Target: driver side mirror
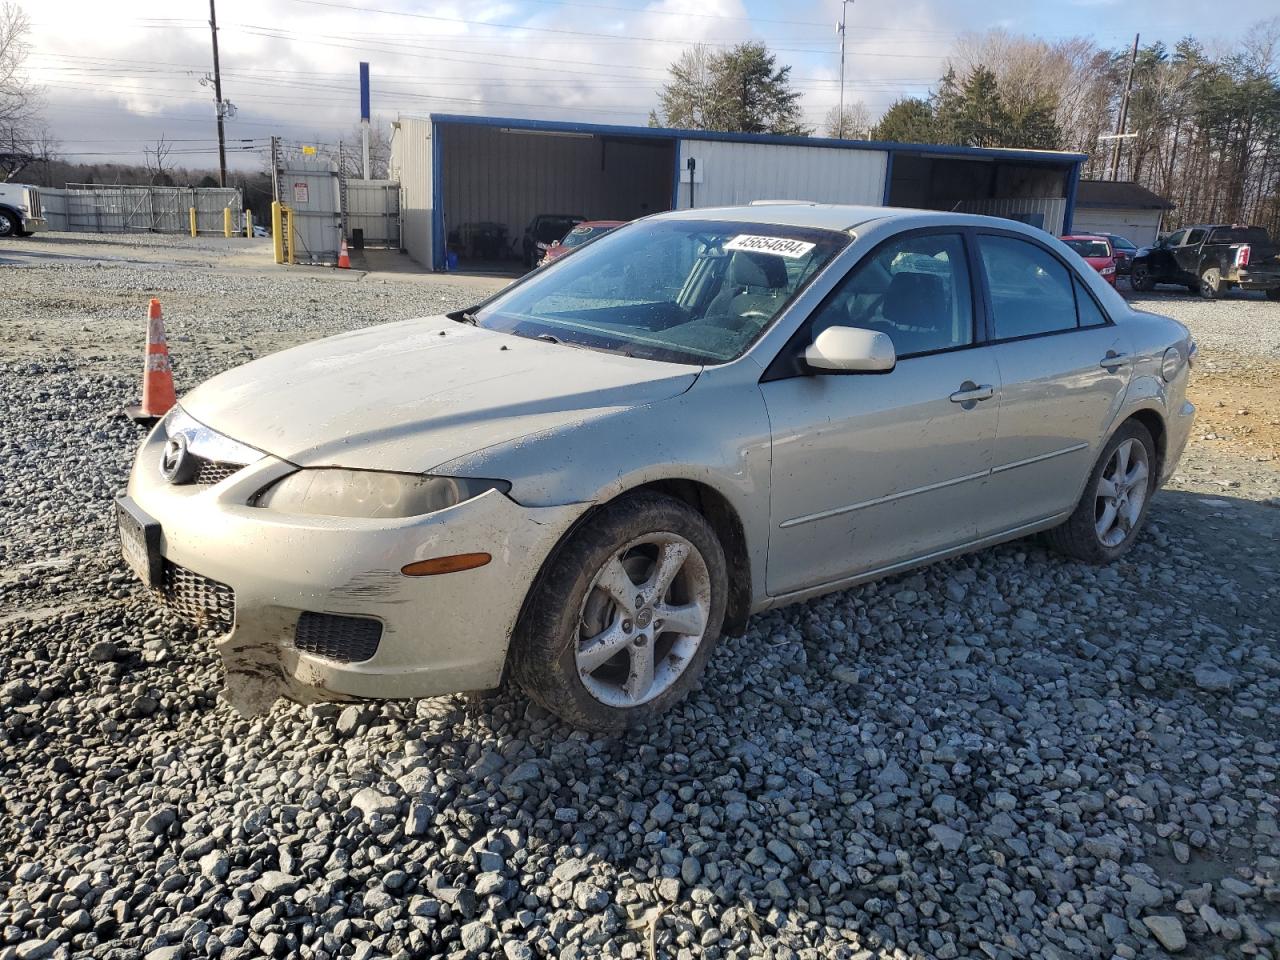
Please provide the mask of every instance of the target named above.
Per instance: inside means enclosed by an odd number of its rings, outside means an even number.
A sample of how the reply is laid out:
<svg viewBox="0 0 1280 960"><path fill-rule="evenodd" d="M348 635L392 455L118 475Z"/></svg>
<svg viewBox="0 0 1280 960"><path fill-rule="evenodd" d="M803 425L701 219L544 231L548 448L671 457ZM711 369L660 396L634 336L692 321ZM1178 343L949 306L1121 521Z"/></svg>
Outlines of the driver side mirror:
<svg viewBox="0 0 1280 960"><path fill-rule="evenodd" d="M891 338L883 332L852 327L832 326L821 332L805 350L804 359L808 366L817 372L828 371L842 373L868 372L879 373L892 371L896 364L896 354Z"/></svg>

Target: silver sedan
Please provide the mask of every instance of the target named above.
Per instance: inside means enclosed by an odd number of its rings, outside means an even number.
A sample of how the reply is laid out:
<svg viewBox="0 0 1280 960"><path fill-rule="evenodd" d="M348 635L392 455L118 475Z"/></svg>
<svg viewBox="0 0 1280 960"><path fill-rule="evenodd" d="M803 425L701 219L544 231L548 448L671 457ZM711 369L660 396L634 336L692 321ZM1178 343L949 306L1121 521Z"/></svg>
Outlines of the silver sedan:
<svg viewBox="0 0 1280 960"><path fill-rule="evenodd" d="M190 392L144 441L118 512L125 559L175 612L212 630L228 671L227 697L244 712L266 709L279 695L298 700L416 697L495 687L508 675L548 709L585 728L615 730L673 706L697 681L721 633L741 632L750 614L1036 532L1077 561L1108 563L1134 544L1154 492L1179 461L1195 413L1184 394L1196 346L1176 321L1134 310L1071 250L1047 234L1011 221L944 213L794 203L674 212L627 224L466 312L375 327L301 346L227 372Z"/></svg>

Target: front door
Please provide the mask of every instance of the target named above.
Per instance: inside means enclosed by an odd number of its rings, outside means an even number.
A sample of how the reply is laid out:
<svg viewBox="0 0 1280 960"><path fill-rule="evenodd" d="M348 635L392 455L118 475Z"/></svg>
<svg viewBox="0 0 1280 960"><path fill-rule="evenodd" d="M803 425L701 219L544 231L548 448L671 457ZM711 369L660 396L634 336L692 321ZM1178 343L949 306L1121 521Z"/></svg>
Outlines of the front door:
<svg viewBox="0 0 1280 960"><path fill-rule="evenodd" d="M1198 282L1200 270L1200 250L1206 234L1205 229L1191 229L1180 234L1181 243L1172 250L1172 255L1176 265L1178 282L1189 283Z"/></svg>
<svg viewBox="0 0 1280 960"><path fill-rule="evenodd" d="M983 481L990 467L1000 383L991 347L975 346L974 303L964 240L959 233L913 231L890 239L857 264L813 314L793 343L806 344L828 326L856 326L886 332L894 342L899 361L890 373L789 375L761 382L772 430L771 533L767 569L768 592L775 596L883 569L970 542L984 520Z"/></svg>
<svg viewBox="0 0 1280 960"><path fill-rule="evenodd" d="M988 289L994 353L1003 387L988 496L1001 506L1006 531L1072 510L1126 391L1131 367L1131 344L1120 327L1113 325L1075 272L1045 248L1020 236L980 234L977 239Z"/></svg>

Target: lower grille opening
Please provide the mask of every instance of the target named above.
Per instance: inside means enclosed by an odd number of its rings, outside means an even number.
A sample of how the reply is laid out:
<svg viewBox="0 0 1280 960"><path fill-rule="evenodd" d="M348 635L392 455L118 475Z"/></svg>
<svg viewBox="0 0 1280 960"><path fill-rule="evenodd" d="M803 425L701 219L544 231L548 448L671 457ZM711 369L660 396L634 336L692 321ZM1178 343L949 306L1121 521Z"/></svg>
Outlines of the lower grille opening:
<svg viewBox="0 0 1280 960"><path fill-rule="evenodd" d="M234 625L235 595L231 587L165 560L163 564L162 584L158 592L161 600L177 617L192 625L225 633L230 632Z"/></svg>
<svg viewBox="0 0 1280 960"><path fill-rule="evenodd" d="M304 612L300 615L295 632L295 645L299 650L320 657L344 663L354 663L370 659L377 651L383 629L381 621L368 618Z"/></svg>
<svg viewBox="0 0 1280 960"><path fill-rule="evenodd" d="M190 482L199 485L210 485L218 483L242 469L244 465L208 460L202 457L194 456L195 468Z"/></svg>

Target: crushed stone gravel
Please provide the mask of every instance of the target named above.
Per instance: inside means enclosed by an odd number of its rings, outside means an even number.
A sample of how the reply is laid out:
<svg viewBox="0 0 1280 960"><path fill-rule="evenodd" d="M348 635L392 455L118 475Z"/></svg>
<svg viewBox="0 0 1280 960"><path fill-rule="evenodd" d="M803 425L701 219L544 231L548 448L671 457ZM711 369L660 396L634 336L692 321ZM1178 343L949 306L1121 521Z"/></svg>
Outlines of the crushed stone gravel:
<svg viewBox="0 0 1280 960"><path fill-rule="evenodd" d="M34 239L23 268L6 271L0 322L0 958L386 957L525 958L1037 958L1280 957L1280 471L1200 440L1152 508L1148 530L1124 562L1100 569L1070 563L1026 540L753 618L744 637L723 641L699 690L659 722L616 738L571 731L513 690L402 703L286 707L247 721L217 701L218 665L206 641L152 605L118 560L109 511L140 436L117 410L136 399L145 298L163 298L180 388L289 342L473 303L476 289L432 277L340 277L260 268L233 245L159 237ZM1280 304L1155 296L1151 307L1186 320L1210 363L1241 364L1279 350Z"/></svg>

